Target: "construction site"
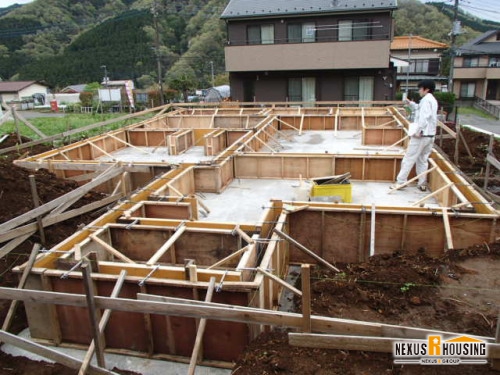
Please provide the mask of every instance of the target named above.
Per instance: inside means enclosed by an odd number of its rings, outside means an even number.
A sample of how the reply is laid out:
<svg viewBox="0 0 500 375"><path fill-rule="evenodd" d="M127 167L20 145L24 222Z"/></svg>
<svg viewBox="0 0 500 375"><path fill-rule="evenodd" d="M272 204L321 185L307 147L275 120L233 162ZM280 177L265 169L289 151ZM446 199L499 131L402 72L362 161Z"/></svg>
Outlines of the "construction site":
<svg viewBox="0 0 500 375"><path fill-rule="evenodd" d="M23 301L32 342L8 333L8 323L0 332L0 342L18 345L83 373L107 373L105 356L109 353L187 363L190 375L200 366L235 370L235 364L254 339L277 328L287 331L290 345L352 351L392 353L394 342L402 340L425 340L431 334L449 338L466 334L488 344L487 369L500 370L499 324L483 313L490 326L486 332L463 332L402 322L388 323L370 320L370 313L349 317L337 311L320 315L311 281L321 269L337 281L359 265L378 259L388 260L393 254L438 259L454 251L495 243L500 235L497 225L498 214L493 201L480 190L439 147L440 142L460 139L459 133L440 122L427 173L428 191L417 190L414 171L407 184L393 191L389 187L396 179L408 141L409 120L403 107L393 104L316 103L312 106L277 103L226 103L222 104L169 105L154 109L152 117L115 130L13 161L16 166L35 171L45 169L58 178L76 182L77 188L0 224L0 256L4 256L33 235L64 219L101 207L109 208L92 221L84 223L70 236L46 250L35 245L28 261L12 270L21 281L18 288L0 287L0 299ZM84 360L61 359L51 352L52 347L76 347L87 351ZM90 192L99 192L103 198L78 210L71 206ZM486 175L500 164L493 156L494 139L491 135ZM498 288L491 297L493 311L498 308ZM410 280L397 287L411 287L417 283ZM438 274L438 266L431 273Z"/></svg>

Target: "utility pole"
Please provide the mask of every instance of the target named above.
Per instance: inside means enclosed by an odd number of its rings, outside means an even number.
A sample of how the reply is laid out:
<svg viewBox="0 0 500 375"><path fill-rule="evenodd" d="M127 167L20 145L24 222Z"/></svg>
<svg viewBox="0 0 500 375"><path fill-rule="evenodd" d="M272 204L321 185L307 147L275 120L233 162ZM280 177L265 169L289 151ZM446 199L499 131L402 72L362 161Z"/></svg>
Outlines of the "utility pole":
<svg viewBox="0 0 500 375"><path fill-rule="evenodd" d="M211 73L212 87L216 86L215 85L214 70L214 65L213 61L210 61L211 69Z"/></svg>
<svg viewBox="0 0 500 375"><path fill-rule="evenodd" d="M456 46L455 47L456 39L456 35L460 35L460 30L461 28L460 23L458 20L458 6L459 0L455 0L454 6L454 10L453 23L451 33L450 61L450 66L448 82L448 92L453 93L453 82L454 62L456 51L455 52Z"/></svg>
<svg viewBox="0 0 500 375"><path fill-rule="evenodd" d="M153 3L151 10L153 17L153 25L155 32L155 48L154 46L155 52L157 65L157 69L158 81L160 93L160 104L163 105L164 103L163 91L163 87L162 80L163 80L162 73L161 61L160 56L160 44L158 24L158 11L157 4L156 0Z"/></svg>

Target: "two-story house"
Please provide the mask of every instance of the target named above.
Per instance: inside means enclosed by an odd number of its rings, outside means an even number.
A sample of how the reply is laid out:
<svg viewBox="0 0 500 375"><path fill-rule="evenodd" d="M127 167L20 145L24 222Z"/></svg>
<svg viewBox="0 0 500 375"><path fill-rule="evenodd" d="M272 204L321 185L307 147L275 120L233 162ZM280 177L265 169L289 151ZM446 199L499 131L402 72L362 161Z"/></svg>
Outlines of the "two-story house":
<svg viewBox="0 0 500 375"><path fill-rule="evenodd" d="M220 17L226 21L228 38L225 50L226 69L229 73L232 100L249 102L258 101L304 102L325 101L390 100L394 98L395 88L395 70L390 62L390 46L393 34L393 12L396 8L396 0L275 0L231 0Z"/></svg>
<svg viewBox="0 0 500 375"><path fill-rule="evenodd" d="M500 30L492 30L483 34L477 38L463 45L457 49L453 67L453 90L458 98L463 99L478 97L485 100L500 100Z"/></svg>
<svg viewBox="0 0 500 375"><path fill-rule="evenodd" d="M418 36L408 35L410 36L398 36L394 38L391 44L391 56L397 69L397 91L402 91L407 92L414 91L418 91L417 85L419 81L426 79L432 79L436 84L436 89L441 90L447 85L448 77L440 75L441 61L441 56L448 47L447 44L435 41Z"/></svg>

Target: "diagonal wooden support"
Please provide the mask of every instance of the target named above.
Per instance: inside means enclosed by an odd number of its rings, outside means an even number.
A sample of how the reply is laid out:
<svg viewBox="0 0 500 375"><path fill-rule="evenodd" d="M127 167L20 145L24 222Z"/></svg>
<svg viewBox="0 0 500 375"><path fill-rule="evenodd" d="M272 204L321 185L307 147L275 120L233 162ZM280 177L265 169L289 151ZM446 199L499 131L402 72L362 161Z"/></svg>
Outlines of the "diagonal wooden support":
<svg viewBox="0 0 500 375"><path fill-rule="evenodd" d="M247 246L244 247L238 250L224 258L218 261L212 265L207 268L208 269L213 269L213 268L221 266L221 265L226 263L234 258L238 256L242 253L248 250L250 248Z"/></svg>
<svg viewBox="0 0 500 375"><path fill-rule="evenodd" d="M25 268L24 269L20 280L18 286L19 289L23 289L25 285L30 272L36 260L36 258L40 249L40 244L35 244L32 249L31 253ZM4 331L8 331L12 322L13 316L14 318L15 311L19 302L16 300L12 300L11 304L4 321L1 329Z"/></svg>
<svg viewBox="0 0 500 375"><path fill-rule="evenodd" d="M381 150L376 152L376 154L384 152L393 147L406 140L406 139L410 137L407 134L406 136L402 138L396 142L392 144L391 145L386 147Z"/></svg>
<svg viewBox="0 0 500 375"><path fill-rule="evenodd" d="M317 261L325 266L331 270L336 272L340 272L340 270L335 267L324 259L319 256L312 251L308 249L304 246L280 230L276 228L273 231L280 237L284 239L289 242L295 246L300 250L313 258Z"/></svg>
<svg viewBox="0 0 500 375"><path fill-rule="evenodd" d="M199 322L193 350L190 361L188 371L188 375L195 375L195 370L202 344L202 341L206 326L207 318L201 318ZM206 296L205 298L205 302L211 302L215 286L215 277L211 277L209 283Z"/></svg>
<svg viewBox="0 0 500 375"><path fill-rule="evenodd" d="M302 296L302 292L291 285L277 276L265 270L260 267L257 267L256 270L272 280L276 282L291 291L295 294L299 296Z"/></svg>
<svg viewBox="0 0 500 375"><path fill-rule="evenodd" d="M0 331L0 340L4 342L53 361L61 364L72 369L78 370L81 365L81 361L73 357L50 348L19 337L4 331ZM118 375L118 374L103 368L96 367L91 365L88 370L88 374L93 375Z"/></svg>
<svg viewBox="0 0 500 375"><path fill-rule="evenodd" d="M123 167L114 164L111 170L109 169L104 172L98 177L92 181L74 190L39 207L19 216L0 225L0 234L1 234L10 229L14 228L50 211L60 205L76 196L80 196L82 192L87 192L120 174L124 171Z"/></svg>
<svg viewBox="0 0 500 375"><path fill-rule="evenodd" d="M47 136L27 120L21 115L18 113L14 107L12 107L13 114L22 122L29 128L33 131L43 139L47 138Z"/></svg>
<svg viewBox="0 0 500 375"><path fill-rule="evenodd" d="M437 168L437 166L434 166L430 168L416 176L412 178L403 184L402 184L396 188L389 191L388 194L390 194L407 186L413 182L417 180L422 176L431 172Z"/></svg>
<svg viewBox="0 0 500 375"><path fill-rule="evenodd" d="M94 234L92 234L88 237L90 238L94 241L98 243L107 251L114 256L118 258L127 263L134 264L135 264L135 262L117 250Z"/></svg>
<svg viewBox="0 0 500 375"><path fill-rule="evenodd" d="M417 206L424 202L430 198L433 197L438 194L445 190L449 189L453 184L453 182L451 182L429 194L423 198L416 202L411 205L412 206Z"/></svg>
<svg viewBox="0 0 500 375"><path fill-rule="evenodd" d="M168 239L166 243L163 244L147 262L146 264L149 266L155 265L162 256L166 253L179 237L183 234L186 229L187 228L185 223L183 221L172 236Z"/></svg>
<svg viewBox="0 0 500 375"><path fill-rule="evenodd" d="M87 351L79 371L79 375L85 375L87 372L92 358L95 351L95 340L92 341ZM109 298L114 298L118 297L124 282L127 275L127 270L121 270L120 274L112 292ZM99 330L100 334L103 334L107 324L111 315L112 310L106 309L103 314L100 320L99 325Z"/></svg>

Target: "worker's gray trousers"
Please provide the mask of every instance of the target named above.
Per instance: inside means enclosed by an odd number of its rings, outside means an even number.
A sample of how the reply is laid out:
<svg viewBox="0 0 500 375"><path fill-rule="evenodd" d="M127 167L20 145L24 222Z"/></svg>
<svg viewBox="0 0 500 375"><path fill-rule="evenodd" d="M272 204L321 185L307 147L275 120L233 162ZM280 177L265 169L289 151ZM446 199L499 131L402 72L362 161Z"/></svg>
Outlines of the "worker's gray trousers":
<svg viewBox="0 0 500 375"><path fill-rule="evenodd" d="M397 178L397 183L402 184L406 182L409 174L415 164L416 174L420 175L428 169L428 158L432 150L434 139L433 137L423 137L419 138L415 137L411 137L407 150L401 164L401 168ZM418 178L418 185L426 185L427 178L427 174L424 174Z"/></svg>

